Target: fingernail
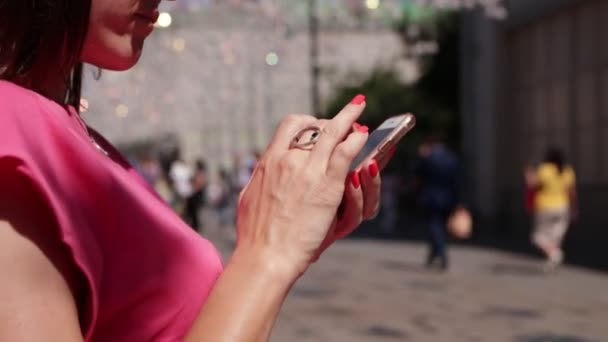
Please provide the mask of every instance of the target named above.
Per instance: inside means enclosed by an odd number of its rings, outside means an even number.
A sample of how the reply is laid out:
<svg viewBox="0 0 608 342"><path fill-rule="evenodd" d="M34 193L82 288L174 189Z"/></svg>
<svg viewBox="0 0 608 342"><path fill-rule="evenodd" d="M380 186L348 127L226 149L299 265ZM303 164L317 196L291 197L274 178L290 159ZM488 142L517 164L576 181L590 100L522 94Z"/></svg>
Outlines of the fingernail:
<svg viewBox="0 0 608 342"><path fill-rule="evenodd" d="M355 122L353 125L355 129L362 133L367 133L369 132L369 128L367 126L363 125L360 124Z"/></svg>
<svg viewBox="0 0 608 342"><path fill-rule="evenodd" d="M357 189L360 187L360 180L358 172L354 171L352 172L351 173L351 181L354 187Z"/></svg>
<svg viewBox="0 0 608 342"><path fill-rule="evenodd" d="M351 104L358 105L360 105L365 102L365 96L361 94L358 94L352 99Z"/></svg>
<svg viewBox="0 0 608 342"><path fill-rule="evenodd" d="M372 178L376 177L377 176L379 172L379 168L378 164L376 160L373 160L369 166L369 171Z"/></svg>

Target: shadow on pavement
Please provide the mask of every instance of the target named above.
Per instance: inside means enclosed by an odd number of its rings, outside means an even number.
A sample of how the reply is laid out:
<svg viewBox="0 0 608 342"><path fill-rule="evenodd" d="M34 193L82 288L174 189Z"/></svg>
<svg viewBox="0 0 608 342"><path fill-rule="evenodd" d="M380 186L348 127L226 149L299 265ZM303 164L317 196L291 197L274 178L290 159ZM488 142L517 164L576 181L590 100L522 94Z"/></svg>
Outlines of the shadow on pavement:
<svg viewBox="0 0 608 342"><path fill-rule="evenodd" d="M396 339L402 340L408 337L407 333L397 329L380 325L374 325L367 328L365 334L371 337L376 337Z"/></svg>
<svg viewBox="0 0 608 342"><path fill-rule="evenodd" d="M422 265L409 262L398 261L390 260L382 260L377 264L382 268L388 270L394 271L417 272L421 272L425 270Z"/></svg>
<svg viewBox="0 0 608 342"><path fill-rule="evenodd" d="M548 333L538 333L540 334L525 335L516 337L514 342L600 342L597 340L593 340L578 336L570 335L560 335Z"/></svg>
<svg viewBox="0 0 608 342"><path fill-rule="evenodd" d="M481 319L498 317L502 317L516 319L528 320L539 319L543 318L543 314L541 311L533 309L501 306L489 306L482 311L475 315L477 318Z"/></svg>
<svg viewBox="0 0 608 342"><path fill-rule="evenodd" d="M498 264L493 264L488 267L490 273L497 275L525 276L527 277L534 276L544 276L545 274L540 267L532 265L515 264L497 263Z"/></svg>

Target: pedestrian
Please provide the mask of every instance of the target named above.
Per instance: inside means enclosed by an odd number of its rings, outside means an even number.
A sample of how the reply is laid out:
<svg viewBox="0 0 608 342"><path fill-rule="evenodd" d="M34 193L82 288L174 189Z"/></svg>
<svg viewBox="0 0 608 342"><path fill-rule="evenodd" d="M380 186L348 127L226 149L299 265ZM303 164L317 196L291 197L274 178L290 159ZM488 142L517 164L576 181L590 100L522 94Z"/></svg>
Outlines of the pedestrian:
<svg viewBox="0 0 608 342"><path fill-rule="evenodd" d="M382 235L389 237L393 235L399 219L398 209L401 184L401 177L396 171L392 170L392 172L387 171L383 176L383 180L381 190L381 200L382 204L379 219L379 224Z"/></svg>
<svg viewBox="0 0 608 342"><path fill-rule="evenodd" d="M152 187L156 187L159 180L161 176L161 169L159 164L157 160L152 156L150 152L145 152L138 160L136 167L138 171L141 175Z"/></svg>
<svg viewBox="0 0 608 342"><path fill-rule="evenodd" d="M525 172L525 178L527 187L534 190L533 208L534 212L534 225L531 240L544 254L547 260L546 267L547 272L553 270L564 261L564 253L562 249L562 242L572 219L576 218L578 214L575 170L567 164L563 152L556 148L549 148L543 162L536 168L528 167Z"/></svg>
<svg viewBox="0 0 608 342"><path fill-rule="evenodd" d="M204 160L198 159L195 163L194 171L191 177L190 183L191 191L186 200L186 208L185 213L187 221L191 224L191 226L195 231L200 232L202 231L202 227L200 217L200 212L205 204L207 184L207 168Z"/></svg>
<svg viewBox="0 0 608 342"><path fill-rule="evenodd" d="M231 181L230 173L224 169L220 169L219 173L218 182L219 194L216 203L216 207L219 225L222 228L231 227L235 222L234 207L236 204L238 194L234 192L234 186Z"/></svg>
<svg viewBox="0 0 608 342"><path fill-rule="evenodd" d="M446 223L452 211L457 207L459 195L459 163L455 154L446 147L435 134L426 139L419 149L419 160L416 169L418 192L417 200L422 213L425 227L427 231L428 247L428 255L426 261L427 267L433 267L437 261L441 270L447 270L449 263L447 248L447 238Z"/></svg>
<svg viewBox="0 0 608 342"><path fill-rule="evenodd" d="M192 192L192 177L193 171L189 165L183 160L179 151L177 153L177 157L171 164L168 176L173 193L172 205L175 211L184 216L186 215L187 207L186 203Z"/></svg>
<svg viewBox="0 0 608 342"><path fill-rule="evenodd" d="M0 2L0 341L268 341L281 307L293 285L335 240L348 234L377 210L381 177L370 172L387 161L377 160L351 174L349 167L369 135L354 124L365 108L365 96L357 96L334 118L326 121L304 115L285 116L240 197L238 212L238 239L234 252L224 267L214 246L195 232L160 198L115 147L84 122L79 113L82 63L122 71L135 65L142 52L145 38L151 33L158 15L159 0L54 0ZM295 138L312 127L320 133L318 140L311 146L299 143ZM335 215L342 202L342 215Z"/></svg>

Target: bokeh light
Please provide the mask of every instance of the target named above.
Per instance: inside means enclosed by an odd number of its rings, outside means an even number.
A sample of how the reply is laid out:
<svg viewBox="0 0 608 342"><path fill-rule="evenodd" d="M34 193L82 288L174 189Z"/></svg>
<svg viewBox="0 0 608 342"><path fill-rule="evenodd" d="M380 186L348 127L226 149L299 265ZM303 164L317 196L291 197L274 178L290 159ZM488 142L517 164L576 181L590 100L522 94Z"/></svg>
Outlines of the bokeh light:
<svg viewBox="0 0 608 342"><path fill-rule="evenodd" d="M124 118L128 115L129 111L129 109L126 105L122 104L120 104L116 107L115 112L116 116L119 118Z"/></svg>
<svg viewBox="0 0 608 342"><path fill-rule="evenodd" d="M85 113L88 112L89 108L89 103L88 99L84 98L81 98L80 101L80 111L81 113Z"/></svg>
<svg viewBox="0 0 608 342"><path fill-rule="evenodd" d="M266 61L267 65L272 66L276 66L279 62L279 56L274 52L269 52L266 56Z"/></svg>
<svg viewBox="0 0 608 342"><path fill-rule="evenodd" d="M156 25L163 28L167 28L167 27L171 26L172 22L172 16L167 12L161 12L157 20Z"/></svg>
<svg viewBox="0 0 608 342"><path fill-rule="evenodd" d="M366 0L365 4L368 9L373 10L378 9L380 5L380 0Z"/></svg>
<svg viewBox="0 0 608 342"><path fill-rule="evenodd" d="M186 43L185 39L181 38L175 38L172 43L172 47L175 51L180 52L184 50L185 48Z"/></svg>

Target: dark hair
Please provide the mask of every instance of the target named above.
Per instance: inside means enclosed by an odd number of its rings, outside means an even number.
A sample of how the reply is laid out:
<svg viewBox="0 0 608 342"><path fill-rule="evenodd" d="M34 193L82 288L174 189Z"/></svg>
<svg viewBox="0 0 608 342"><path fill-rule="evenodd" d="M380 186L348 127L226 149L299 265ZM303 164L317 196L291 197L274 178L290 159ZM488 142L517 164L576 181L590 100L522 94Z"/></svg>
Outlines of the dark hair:
<svg viewBox="0 0 608 342"><path fill-rule="evenodd" d="M219 171L219 175L222 180L229 180L230 178L230 173L224 168L220 168Z"/></svg>
<svg viewBox="0 0 608 342"><path fill-rule="evenodd" d="M553 164L557 167L560 173L564 170L566 161L563 153L560 149L556 148L552 147L554 148L549 148L546 153L545 160L545 162Z"/></svg>
<svg viewBox="0 0 608 342"><path fill-rule="evenodd" d="M0 79L7 80L37 91L40 85L35 82L47 79L51 74L55 70L66 77L67 92L64 98L64 103L79 108L82 79L82 64L80 58L88 28L91 5L91 0L0 0Z"/></svg>
<svg viewBox="0 0 608 342"><path fill-rule="evenodd" d="M201 159L197 159L195 163L195 167L197 171L205 171L207 170L207 166L205 161Z"/></svg>

